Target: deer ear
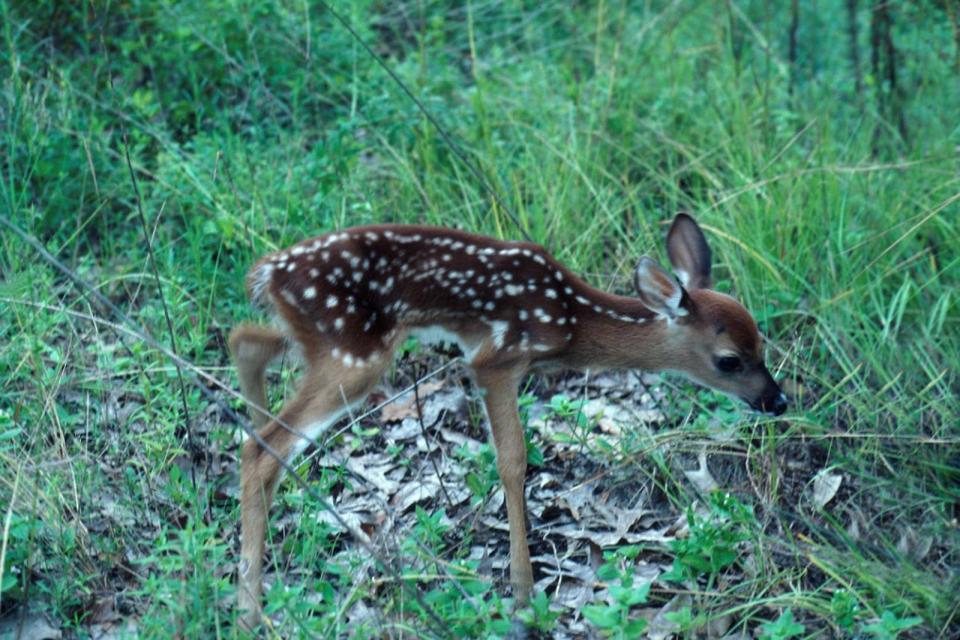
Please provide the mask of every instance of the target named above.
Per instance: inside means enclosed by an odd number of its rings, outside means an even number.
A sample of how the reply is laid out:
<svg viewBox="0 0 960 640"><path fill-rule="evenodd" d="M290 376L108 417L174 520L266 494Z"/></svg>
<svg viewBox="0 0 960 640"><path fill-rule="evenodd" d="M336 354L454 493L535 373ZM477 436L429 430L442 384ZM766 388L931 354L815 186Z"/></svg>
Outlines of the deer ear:
<svg viewBox="0 0 960 640"><path fill-rule="evenodd" d="M635 270L635 286L641 302L651 310L670 319L687 315L687 310L682 306L686 299L685 292L679 283L650 257L642 256Z"/></svg>
<svg viewBox="0 0 960 640"><path fill-rule="evenodd" d="M679 213L675 218L667 234L667 248L671 263L683 286L689 288L709 288L711 284L711 252L702 231L696 221L690 216L684 213Z"/></svg>

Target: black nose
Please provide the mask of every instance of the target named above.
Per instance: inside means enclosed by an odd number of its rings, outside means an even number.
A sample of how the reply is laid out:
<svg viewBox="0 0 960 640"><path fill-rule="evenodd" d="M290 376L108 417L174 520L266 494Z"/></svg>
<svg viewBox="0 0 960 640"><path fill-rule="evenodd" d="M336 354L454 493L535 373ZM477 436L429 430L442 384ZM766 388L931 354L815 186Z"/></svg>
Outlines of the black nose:
<svg viewBox="0 0 960 640"><path fill-rule="evenodd" d="M765 408L768 412L778 416L783 414L786 410L788 402L786 397L781 391L772 402L768 406L765 402Z"/></svg>

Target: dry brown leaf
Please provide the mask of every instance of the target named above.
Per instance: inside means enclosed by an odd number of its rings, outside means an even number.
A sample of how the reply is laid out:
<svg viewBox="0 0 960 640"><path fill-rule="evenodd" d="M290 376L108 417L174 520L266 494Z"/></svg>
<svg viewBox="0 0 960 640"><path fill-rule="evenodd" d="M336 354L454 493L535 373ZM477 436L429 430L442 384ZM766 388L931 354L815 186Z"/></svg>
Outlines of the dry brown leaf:
<svg viewBox="0 0 960 640"><path fill-rule="evenodd" d="M401 466L385 454L368 454L363 456L349 458L347 462L347 469L361 477L366 481L373 485L381 492L387 496L391 496L399 490L401 483L394 479L386 477L389 473Z"/></svg>
<svg viewBox="0 0 960 640"><path fill-rule="evenodd" d="M358 512L348 512L338 509L338 513L341 519L356 533L364 538L366 542L370 542L370 537L366 533L376 528L377 518L371 514ZM335 531L343 533L347 531L332 512L325 509L320 509L315 516L316 521L326 524Z"/></svg>
<svg viewBox="0 0 960 640"><path fill-rule="evenodd" d="M422 403L428 396L442 388L445 384L440 380L431 380L418 385L417 394L411 391L403 395L383 408L380 413L380 419L384 422L391 422L400 421L408 417L417 418L417 414L416 399L418 394Z"/></svg>
<svg viewBox="0 0 960 640"><path fill-rule="evenodd" d="M559 495L556 500L558 506L568 511L576 522L581 521L581 509L587 504L593 502L593 491L591 485L580 485Z"/></svg>
<svg viewBox="0 0 960 640"><path fill-rule="evenodd" d="M391 506L394 506L401 513L405 511L413 505L421 501L434 498L440 491L439 481L435 478L428 477L420 480L408 483L401 488L394 496L391 501Z"/></svg>

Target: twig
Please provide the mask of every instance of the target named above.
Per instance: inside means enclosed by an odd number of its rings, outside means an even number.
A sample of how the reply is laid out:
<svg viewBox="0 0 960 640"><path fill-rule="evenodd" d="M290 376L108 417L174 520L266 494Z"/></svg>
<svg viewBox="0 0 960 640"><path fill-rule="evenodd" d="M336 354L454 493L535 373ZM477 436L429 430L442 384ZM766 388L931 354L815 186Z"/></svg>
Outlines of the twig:
<svg viewBox="0 0 960 640"><path fill-rule="evenodd" d="M126 163L135 195L136 206L139 216L144 236L148 257L156 284L158 294L161 304L170 340L170 347L173 354L178 355L176 337L155 258L150 230L143 210L141 192L131 163L127 135L124 129L122 136L124 154ZM177 367L177 374L181 400L181 404L188 449L191 457L190 472L192 488L197 491L197 484L195 468L193 463L199 451L194 441L190 424L190 414L188 406L186 386L181 369ZM204 451L204 458L205 468L208 468L209 460Z"/></svg>
<svg viewBox="0 0 960 640"><path fill-rule="evenodd" d="M419 393L419 371L416 371L413 387L415 404L418 422L426 444L428 438L427 429L424 424L420 398ZM439 485L447 503L448 507L452 509L454 505L446 489L444 481L438 465L431 453L428 446L426 454L434 470L438 480ZM446 412L441 411L432 425L431 429L441 422Z"/></svg>

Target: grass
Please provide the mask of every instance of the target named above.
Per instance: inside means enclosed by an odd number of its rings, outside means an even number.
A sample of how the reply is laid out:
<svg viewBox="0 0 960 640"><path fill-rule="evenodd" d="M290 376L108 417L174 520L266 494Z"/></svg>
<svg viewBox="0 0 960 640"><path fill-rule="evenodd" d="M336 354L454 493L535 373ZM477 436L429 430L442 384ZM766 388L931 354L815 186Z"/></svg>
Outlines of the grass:
<svg viewBox="0 0 960 640"><path fill-rule="evenodd" d="M628 292L632 265L643 252L662 256L663 222L682 209L702 221L714 251L718 289L736 294L752 310L769 340L768 358L795 402L789 414L777 422L745 418L721 398L685 388L665 398L669 421L651 437L629 432L610 448L587 447L594 463L650 478L679 517L696 498L665 445L695 452L716 423L738 435L724 452L738 460L735 518L723 504L690 516L702 547L658 549L668 563L681 561L694 596L675 613L682 635L720 618L763 637L954 637L958 631L960 440L958 430L960 187L957 169L960 107L952 13L936 3L891 2L898 85L871 63L871 9L859 10L860 92L852 63L844 3L799 7L796 52L790 56L790 11L761 2L695 3L349 2L338 8L456 139L483 179L471 172L385 73L322 7L280 2L211 0L198 3L0 3L0 211L121 309L142 329L207 374L234 384L222 341L230 327L251 315L241 288L244 272L263 252L333 228L387 220L452 225L505 237L532 237L599 286ZM129 618L143 637L234 637L233 584L238 509L232 487L239 426L193 385L182 394L171 358L105 323L122 321L41 258L35 249L5 229L0 236L0 500L3 511L0 613L43 612L70 637L86 637L93 624ZM399 576L376 568L371 557L323 525L292 527L289 513L311 523L321 508L314 496L286 488L278 502L270 563L289 578L268 591L268 611L279 612L277 636L438 634L428 609L459 636L507 633L510 602L476 563L457 554L434 512L420 515L397 546L421 557ZM640 606L662 606L670 597L634 578L633 550L608 549L609 577L621 590L591 613L594 632L633 633ZM844 478L836 501L820 512L802 498L823 467ZM540 599L525 615L545 633L572 619ZM699 559L701 551L746 545L756 566ZM337 492L343 474L301 468L319 493ZM476 487L489 492L490 455L471 458ZM143 229L125 156L129 152L147 223ZM376 612L356 626L345 615L359 602Z"/></svg>

